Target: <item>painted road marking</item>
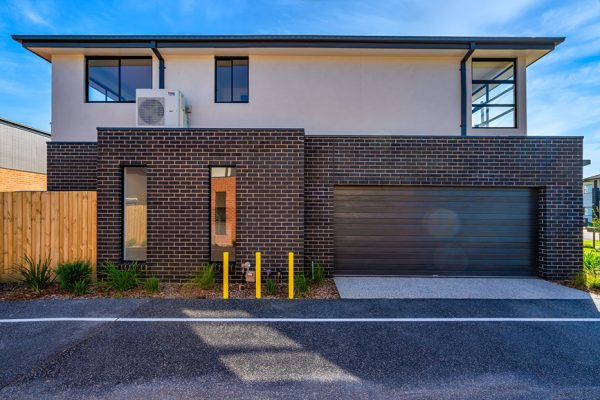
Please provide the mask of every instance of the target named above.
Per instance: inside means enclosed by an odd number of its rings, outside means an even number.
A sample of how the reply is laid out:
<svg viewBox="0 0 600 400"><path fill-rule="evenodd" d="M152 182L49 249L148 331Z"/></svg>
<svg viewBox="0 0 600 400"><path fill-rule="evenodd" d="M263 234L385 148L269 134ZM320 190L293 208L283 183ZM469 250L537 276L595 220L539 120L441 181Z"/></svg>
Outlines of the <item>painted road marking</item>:
<svg viewBox="0 0 600 400"><path fill-rule="evenodd" d="M545 318L541 317L527 318L437 318L346 318L256 318L249 317L231 318L217 318L211 317L201 318L168 318L118 317L58 317L54 318L28 318L0 319L0 323L4 324L9 323L61 322L159 322L163 323L167 322L186 323L425 323L429 322L434 323L458 323L463 322L467 323L471 322L475 323L484 322L554 322L558 323L573 322L600 322L600 318Z"/></svg>

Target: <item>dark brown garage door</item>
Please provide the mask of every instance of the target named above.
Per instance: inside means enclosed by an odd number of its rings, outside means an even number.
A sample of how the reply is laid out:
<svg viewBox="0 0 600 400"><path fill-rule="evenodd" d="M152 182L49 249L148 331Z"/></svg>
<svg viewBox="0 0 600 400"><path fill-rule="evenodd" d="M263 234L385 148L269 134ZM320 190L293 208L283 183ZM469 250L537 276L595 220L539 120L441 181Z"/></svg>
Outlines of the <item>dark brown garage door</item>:
<svg viewBox="0 0 600 400"><path fill-rule="evenodd" d="M524 188L419 187L409 186L337 186L334 191L335 203L335 273L339 275L436 275L459 276L521 276L536 275L537 200L535 190Z"/></svg>

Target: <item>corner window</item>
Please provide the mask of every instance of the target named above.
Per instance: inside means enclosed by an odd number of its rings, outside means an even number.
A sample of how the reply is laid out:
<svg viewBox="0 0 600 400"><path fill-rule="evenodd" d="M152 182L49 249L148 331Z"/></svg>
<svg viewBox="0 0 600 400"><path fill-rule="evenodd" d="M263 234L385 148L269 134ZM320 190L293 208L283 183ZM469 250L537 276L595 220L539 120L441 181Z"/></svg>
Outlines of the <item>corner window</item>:
<svg viewBox="0 0 600 400"><path fill-rule="evenodd" d="M136 89L152 88L152 59L149 57L130 57L126 58L104 57L88 57L86 61L87 86L86 99L87 102L135 102Z"/></svg>
<svg viewBox="0 0 600 400"><path fill-rule="evenodd" d="M123 259L127 261L142 261L146 260L147 235L147 184L146 169L143 167L127 167L123 169L124 187L124 215L123 219L124 227Z"/></svg>
<svg viewBox="0 0 600 400"><path fill-rule="evenodd" d="M249 100L249 70L247 57L241 58L219 57L215 59L215 102L220 103L247 103Z"/></svg>
<svg viewBox="0 0 600 400"><path fill-rule="evenodd" d="M516 128L516 60L494 59L473 59L472 64L472 128Z"/></svg>
<svg viewBox="0 0 600 400"><path fill-rule="evenodd" d="M236 228L236 175L234 167L211 167L211 261L219 262L223 260L223 252L229 252L229 259L235 262Z"/></svg>

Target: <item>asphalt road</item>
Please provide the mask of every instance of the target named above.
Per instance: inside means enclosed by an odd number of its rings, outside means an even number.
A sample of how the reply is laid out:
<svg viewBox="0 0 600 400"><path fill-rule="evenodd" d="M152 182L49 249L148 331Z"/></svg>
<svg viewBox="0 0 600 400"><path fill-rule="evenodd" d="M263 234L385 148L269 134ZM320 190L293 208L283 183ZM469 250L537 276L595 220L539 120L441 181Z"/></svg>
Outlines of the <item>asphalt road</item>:
<svg viewBox="0 0 600 400"><path fill-rule="evenodd" d="M0 398L111 398L136 399L190 398L233 399L239 398L332 399L370 398L439 399L600 399L600 322L543 320L547 318L600 318L600 314L592 300L404 300L276 301L140 300L112 299L103 300L0 302ZM174 322L150 320L139 321L135 318L271 318L270 322ZM3 319L76 317L118 317L131 319L111 321L67 321L6 323ZM542 318L530 321L457 321L452 318ZM417 320L341 322L339 318L408 318ZM331 322L276 321L280 318L336 318ZM434 322L419 318L443 318Z"/></svg>

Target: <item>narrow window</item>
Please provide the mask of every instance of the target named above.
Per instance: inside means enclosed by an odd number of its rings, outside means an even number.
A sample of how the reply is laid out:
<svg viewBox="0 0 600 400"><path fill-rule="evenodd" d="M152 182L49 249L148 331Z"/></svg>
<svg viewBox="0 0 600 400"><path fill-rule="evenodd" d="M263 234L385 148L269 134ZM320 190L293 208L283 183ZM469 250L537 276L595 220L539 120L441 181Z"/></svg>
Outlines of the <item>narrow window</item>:
<svg viewBox="0 0 600 400"><path fill-rule="evenodd" d="M215 62L215 102L220 103L247 103L249 100L249 78L248 57L242 58L218 57Z"/></svg>
<svg viewBox="0 0 600 400"><path fill-rule="evenodd" d="M472 63L472 128L516 128L516 64L515 60L489 59L474 59Z"/></svg>
<svg viewBox="0 0 600 400"><path fill-rule="evenodd" d="M87 61L87 102L135 102L135 89L152 88L152 59L147 57L132 57L128 58L108 57L89 57Z"/></svg>
<svg viewBox="0 0 600 400"><path fill-rule="evenodd" d="M127 261L142 261L146 260L147 229L147 184L146 169L143 167L125 167L124 172L124 253L123 258Z"/></svg>
<svg viewBox="0 0 600 400"><path fill-rule="evenodd" d="M229 259L235 262L236 224L236 176L234 167L211 167L211 261L222 262L223 252L229 252Z"/></svg>

